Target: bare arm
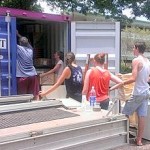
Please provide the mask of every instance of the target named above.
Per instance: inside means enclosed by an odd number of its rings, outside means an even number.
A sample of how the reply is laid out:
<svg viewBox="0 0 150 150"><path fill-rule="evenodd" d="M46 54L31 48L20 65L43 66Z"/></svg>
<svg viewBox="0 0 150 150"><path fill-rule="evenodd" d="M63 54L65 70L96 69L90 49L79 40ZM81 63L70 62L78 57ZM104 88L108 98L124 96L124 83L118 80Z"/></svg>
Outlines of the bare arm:
<svg viewBox="0 0 150 150"><path fill-rule="evenodd" d="M115 82L116 83L122 83L123 81L117 76L111 73L110 72L111 77L111 81Z"/></svg>
<svg viewBox="0 0 150 150"><path fill-rule="evenodd" d="M111 73L111 81L112 81L116 83L117 83L117 84L113 86L109 89L110 91L114 90L119 87L120 83L121 85L123 81L117 76Z"/></svg>
<svg viewBox="0 0 150 150"><path fill-rule="evenodd" d="M91 69L87 71L85 76L83 89L82 92L83 95L86 95L88 93L89 85L89 78L91 71Z"/></svg>
<svg viewBox="0 0 150 150"><path fill-rule="evenodd" d="M53 69L52 69L49 71L45 73L40 74L40 77L43 77L50 74L55 72L59 70L61 66L61 64L56 64Z"/></svg>
<svg viewBox="0 0 150 150"><path fill-rule="evenodd" d="M16 32L16 33L19 38L23 37L21 34L20 35L17 29ZM28 48L32 49L33 51L33 48L29 42L28 40Z"/></svg>
<svg viewBox="0 0 150 150"><path fill-rule="evenodd" d="M64 82L64 80L69 78L71 74L71 72L69 68L67 67L66 67L63 72L62 74L55 84L50 88L46 91L40 91L39 94L42 98L43 97L47 95L53 91L60 85Z"/></svg>
<svg viewBox="0 0 150 150"><path fill-rule="evenodd" d="M136 81L134 80L136 80L139 69L139 61L135 59L134 59L132 63L132 69L133 67L132 72L132 76L127 80L119 83L110 88L110 92L111 91L120 87L127 84L131 84L132 83Z"/></svg>
<svg viewBox="0 0 150 150"><path fill-rule="evenodd" d="M18 30L17 29L16 32L16 33L19 38L23 37L19 34Z"/></svg>

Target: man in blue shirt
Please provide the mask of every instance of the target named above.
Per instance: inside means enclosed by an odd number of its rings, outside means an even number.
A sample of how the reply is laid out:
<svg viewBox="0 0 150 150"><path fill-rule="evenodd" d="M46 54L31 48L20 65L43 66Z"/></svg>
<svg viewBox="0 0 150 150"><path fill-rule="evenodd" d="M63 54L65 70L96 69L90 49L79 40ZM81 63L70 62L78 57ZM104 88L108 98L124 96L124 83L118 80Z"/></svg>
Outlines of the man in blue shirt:
<svg viewBox="0 0 150 150"><path fill-rule="evenodd" d="M17 86L17 90L18 94L33 94L34 98L34 100L38 100L39 98L38 94L39 90L39 84L36 71L34 66L33 65L33 49L31 45L29 43L27 38L26 37L22 37L18 32L17 34L20 39L19 40L19 45L17 45L17 60L16 64L17 64L16 68Z"/></svg>

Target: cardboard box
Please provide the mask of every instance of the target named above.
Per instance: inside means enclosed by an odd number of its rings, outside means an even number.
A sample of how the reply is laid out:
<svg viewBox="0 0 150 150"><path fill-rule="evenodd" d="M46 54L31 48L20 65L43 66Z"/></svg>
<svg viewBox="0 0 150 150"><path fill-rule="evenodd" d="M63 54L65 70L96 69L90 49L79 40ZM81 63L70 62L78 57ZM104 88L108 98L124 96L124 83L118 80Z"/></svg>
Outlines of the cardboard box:
<svg viewBox="0 0 150 150"><path fill-rule="evenodd" d="M51 85L55 84L56 79L55 75L56 76L54 73L50 74L41 78L40 76L40 85Z"/></svg>
<svg viewBox="0 0 150 150"><path fill-rule="evenodd" d="M134 83L130 83L132 84L127 84L123 86L124 87L118 89L118 97L121 102L121 104L125 105L125 101L129 100L132 94L133 89L134 85ZM134 112L132 116L131 114L129 117L129 123L131 127L136 127L137 129L138 125L138 117L136 112ZM130 78L132 74L130 73L126 74L119 74L118 76L124 81L128 80Z"/></svg>
<svg viewBox="0 0 150 150"><path fill-rule="evenodd" d="M57 89L56 89L47 95L46 94L46 99L55 99L66 98L66 86L64 85L59 85L61 86L57 87ZM42 85L41 88L42 91L46 91L53 86L51 85Z"/></svg>
<svg viewBox="0 0 150 150"><path fill-rule="evenodd" d="M34 60L34 65L37 66L50 66L52 64L51 59L43 58L39 58Z"/></svg>

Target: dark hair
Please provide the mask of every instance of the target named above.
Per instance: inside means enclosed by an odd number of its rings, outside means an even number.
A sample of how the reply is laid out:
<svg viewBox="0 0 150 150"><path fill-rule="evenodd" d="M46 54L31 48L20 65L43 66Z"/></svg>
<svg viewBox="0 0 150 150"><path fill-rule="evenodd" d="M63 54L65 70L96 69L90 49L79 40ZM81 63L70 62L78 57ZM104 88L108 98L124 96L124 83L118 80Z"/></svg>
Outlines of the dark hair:
<svg viewBox="0 0 150 150"><path fill-rule="evenodd" d="M63 62L64 60L64 53L62 51L58 51L56 52L59 57Z"/></svg>
<svg viewBox="0 0 150 150"><path fill-rule="evenodd" d="M73 52L68 52L65 56L66 65L71 66L72 62L75 61L75 56Z"/></svg>
<svg viewBox="0 0 150 150"><path fill-rule="evenodd" d="M142 53L142 55L145 51L146 47L145 42L135 42L134 47L135 45L136 50L138 47L139 53Z"/></svg>
<svg viewBox="0 0 150 150"><path fill-rule="evenodd" d="M94 59L97 63L104 64L105 60L105 53L98 53L100 54L96 54L94 57Z"/></svg>

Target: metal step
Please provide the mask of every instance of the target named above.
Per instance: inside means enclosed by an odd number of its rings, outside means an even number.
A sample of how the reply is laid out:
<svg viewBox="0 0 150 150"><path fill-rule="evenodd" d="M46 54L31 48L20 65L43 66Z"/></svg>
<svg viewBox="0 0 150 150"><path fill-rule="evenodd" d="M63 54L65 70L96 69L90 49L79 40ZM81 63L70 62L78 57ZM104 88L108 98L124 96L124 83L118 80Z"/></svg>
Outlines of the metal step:
<svg viewBox="0 0 150 150"><path fill-rule="evenodd" d="M13 135L8 138L1 138L0 146L2 150L22 150L20 149L29 150L103 150L115 148L129 143L128 132L128 120L123 116L117 116L116 120L112 121L108 121L108 119L106 118L98 119L96 120L82 121L83 118L81 116L81 122L76 123L70 122L70 124L62 125L63 120L60 119L60 124L55 127L53 127L41 130L28 133L23 133L19 135ZM75 117L71 118L66 118L73 121ZM19 139L19 136L23 136L25 137Z"/></svg>
<svg viewBox="0 0 150 150"><path fill-rule="evenodd" d="M28 110L39 109L50 107L56 107L63 106L62 102L58 100L48 100L44 101L34 101L26 103L17 104L3 105L0 106L0 114L9 113L15 112Z"/></svg>
<svg viewBox="0 0 150 150"><path fill-rule="evenodd" d="M0 97L0 105L6 105L18 103L22 103L29 102L33 99L33 95L31 94L26 94L22 95L18 95L4 96Z"/></svg>

